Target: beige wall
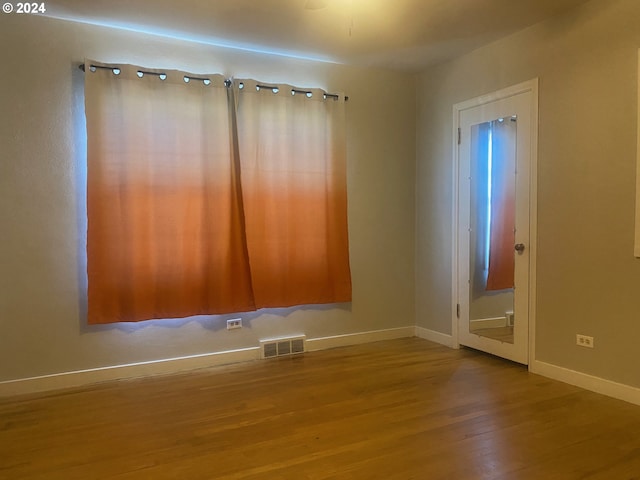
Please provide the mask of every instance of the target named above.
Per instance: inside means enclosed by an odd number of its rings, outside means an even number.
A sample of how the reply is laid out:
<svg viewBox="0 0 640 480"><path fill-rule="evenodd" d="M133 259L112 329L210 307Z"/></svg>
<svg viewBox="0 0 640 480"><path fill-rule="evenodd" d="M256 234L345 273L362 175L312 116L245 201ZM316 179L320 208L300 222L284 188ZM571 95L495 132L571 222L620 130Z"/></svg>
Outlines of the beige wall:
<svg viewBox="0 0 640 480"><path fill-rule="evenodd" d="M261 338L303 333L314 338L414 325L414 268L415 80L414 76L239 51L34 16L4 15L0 20L0 66L0 310L0 381L71 371L257 346ZM183 69L197 73L215 72L303 86L316 86L349 94L348 127L349 222L354 293L352 305L288 309L244 315L244 330L226 332L224 316L166 322L90 327L84 322L86 309L84 175L85 152L82 75L76 66L86 57L108 62L128 62L145 66Z"/></svg>
<svg viewBox="0 0 640 480"><path fill-rule="evenodd" d="M636 343L640 336L640 260L633 258L638 48L640 44L640 3L636 0L594 0L575 11L535 26L451 62L427 70L418 80L417 213L417 325L444 333L451 333L452 115L452 104L533 78L539 77L538 224L536 359L632 386L640 387L639 350ZM596 337L593 351L575 346L576 332Z"/></svg>

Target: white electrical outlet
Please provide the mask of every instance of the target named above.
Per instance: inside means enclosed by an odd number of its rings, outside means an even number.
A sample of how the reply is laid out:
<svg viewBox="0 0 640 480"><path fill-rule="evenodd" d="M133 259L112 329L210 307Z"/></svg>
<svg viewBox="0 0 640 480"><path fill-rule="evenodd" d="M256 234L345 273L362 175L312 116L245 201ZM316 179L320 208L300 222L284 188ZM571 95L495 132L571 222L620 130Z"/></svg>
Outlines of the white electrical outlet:
<svg viewBox="0 0 640 480"><path fill-rule="evenodd" d="M227 320L227 330L237 329L242 328L242 319L238 318L234 319L231 319Z"/></svg>
<svg viewBox="0 0 640 480"><path fill-rule="evenodd" d="M578 334L576 336L576 344L579 346L590 348L594 348L594 337Z"/></svg>

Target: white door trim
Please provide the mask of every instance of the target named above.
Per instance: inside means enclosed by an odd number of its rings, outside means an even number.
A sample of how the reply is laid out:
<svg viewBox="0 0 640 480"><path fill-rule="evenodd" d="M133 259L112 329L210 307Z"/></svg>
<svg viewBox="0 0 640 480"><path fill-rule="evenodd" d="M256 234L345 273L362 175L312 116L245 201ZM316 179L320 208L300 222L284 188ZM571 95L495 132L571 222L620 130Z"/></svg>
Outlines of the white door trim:
<svg viewBox="0 0 640 480"><path fill-rule="evenodd" d="M528 364L530 369L535 359L536 295L537 255L537 155L538 133L538 78L531 80L484 95L458 103L453 106L453 127L452 136L453 168L452 183L453 181L452 224L452 296L451 300L452 314L452 344L455 349L460 347L457 309L458 305L458 267L459 261L457 248L459 236L458 228L459 196L459 174L460 164L458 144L461 112L465 110L504 99L523 93L530 93L531 104L530 108L531 122L530 141L529 196L530 200L529 217L530 238L528 247L530 264L529 269L529 333Z"/></svg>

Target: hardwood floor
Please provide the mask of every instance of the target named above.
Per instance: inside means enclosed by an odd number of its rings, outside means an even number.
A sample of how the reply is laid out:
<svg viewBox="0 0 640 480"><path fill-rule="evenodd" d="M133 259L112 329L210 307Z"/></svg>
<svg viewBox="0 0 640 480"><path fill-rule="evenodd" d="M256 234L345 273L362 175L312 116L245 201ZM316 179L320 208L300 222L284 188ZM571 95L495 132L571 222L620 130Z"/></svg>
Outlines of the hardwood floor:
<svg viewBox="0 0 640 480"><path fill-rule="evenodd" d="M298 357L259 361L178 375L117 382L41 395L0 400L0 479L121 479L218 479L368 479L497 479L501 480L640 479L640 407L528 373L525 367L470 350L453 350L416 338L411 338L304 354Z"/></svg>

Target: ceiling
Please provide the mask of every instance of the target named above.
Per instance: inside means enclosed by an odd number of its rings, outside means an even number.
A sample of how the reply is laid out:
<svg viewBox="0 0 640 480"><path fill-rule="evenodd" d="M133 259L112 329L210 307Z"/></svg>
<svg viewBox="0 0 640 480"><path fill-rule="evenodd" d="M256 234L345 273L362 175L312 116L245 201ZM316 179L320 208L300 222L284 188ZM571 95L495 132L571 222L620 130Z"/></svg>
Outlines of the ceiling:
<svg viewBox="0 0 640 480"><path fill-rule="evenodd" d="M47 0L47 16L125 28L214 44L363 66L373 66L414 71L462 54L572 8L589 0L226 0ZM323 8L311 9L306 7L319 5Z"/></svg>

